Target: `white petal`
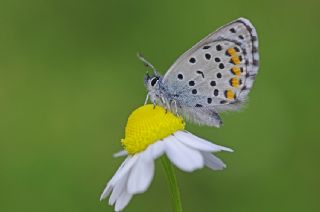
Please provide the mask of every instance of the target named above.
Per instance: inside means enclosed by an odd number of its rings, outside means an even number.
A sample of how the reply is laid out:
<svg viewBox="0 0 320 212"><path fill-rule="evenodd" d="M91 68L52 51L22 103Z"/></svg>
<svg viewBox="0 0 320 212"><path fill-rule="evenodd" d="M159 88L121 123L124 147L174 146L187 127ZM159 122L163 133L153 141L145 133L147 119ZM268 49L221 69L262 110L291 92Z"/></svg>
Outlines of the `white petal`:
<svg viewBox="0 0 320 212"><path fill-rule="evenodd" d="M136 162L138 158L138 154L135 155L126 157L130 159L126 160L124 165L122 166L121 164L121 169L114 175L113 179L110 180L110 183L113 184L114 184L126 174L127 174L129 170L133 167Z"/></svg>
<svg viewBox="0 0 320 212"><path fill-rule="evenodd" d="M106 187L102 193L100 197L100 201L104 199L109 195L112 190L114 186L114 183L113 183L115 180L116 176L125 165L128 161L129 160L131 159L131 156L130 156L126 158L122 163L114 175L111 179L107 184Z"/></svg>
<svg viewBox="0 0 320 212"><path fill-rule="evenodd" d="M129 174L126 175L118 181L114 187L109 200L109 205L113 205L122 194L124 192L126 192L126 187L128 179Z"/></svg>
<svg viewBox="0 0 320 212"><path fill-rule="evenodd" d="M218 158L210 153L208 152L202 152L202 154L204 158L205 165L210 168L214 170L221 170L225 168L226 168L226 166L223 162L223 161Z"/></svg>
<svg viewBox="0 0 320 212"><path fill-rule="evenodd" d="M149 145L149 147L144 151L151 151L152 158L154 159L154 160L161 156L161 155L165 153L164 152L165 146L163 141L157 141L156 143Z"/></svg>
<svg viewBox="0 0 320 212"><path fill-rule="evenodd" d="M128 154L129 153L125 150L122 150L118 152L114 154L113 153L113 157L118 157L127 156Z"/></svg>
<svg viewBox="0 0 320 212"><path fill-rule="evenodd" d="M184 171L189 172L190 172L203 167L204 165L204 161L202 156L199 151L198 151L187 146L178 141L174 136L170 136L164 139L165 145L165 151L169 159L179 168Z"/></svg>
<svg viewBox="0 0 320 212"><path fill-rule="evenodd" d="M113 187L112 185L108 183L106 187L102 193L100 197L100 201L101 201L107 197L107 195L108 197L111 191L112 191Z"/></svg>
<svg viewBox="0 0 320 212"><path fill-rule="evenodd" d="M128 193L129 192L124 191L126 192L123 192L119 198L117 200L115 204L115 211L118 212L123 210L127 205L131 199L133 195Z"/></svg>
<svg viewBox="0 0 320 212"><path fill-rule="evenodd" d="M137 160L137 156L135 155L133 156L128 156L118 169L114 175L108 183L101 196L100 199L101 200L105 199L110 193L112 189L118 180L120 180L124 175L128 173L128 172L132 167L136 161Z"/></svg>
<svg viewBox="0 0 320 212"><path fill-rule="evenodd" d="M128 193L133 194L142 193L146 191L151 183L154 175L154 161L152 156L152 152L149 150L150 151L141 152L137 161L130 173L127 186Z"/></svg>
<svg viewBox="0 0 320 212"><path fill-rule="evenodd" d="M213 152L226 151L233 152L233 150L229 148L214 144L204 139L198 137L188 132L178 131L173 134L178 138L178 140L181 142L195 149L208 152Z"/></svg>

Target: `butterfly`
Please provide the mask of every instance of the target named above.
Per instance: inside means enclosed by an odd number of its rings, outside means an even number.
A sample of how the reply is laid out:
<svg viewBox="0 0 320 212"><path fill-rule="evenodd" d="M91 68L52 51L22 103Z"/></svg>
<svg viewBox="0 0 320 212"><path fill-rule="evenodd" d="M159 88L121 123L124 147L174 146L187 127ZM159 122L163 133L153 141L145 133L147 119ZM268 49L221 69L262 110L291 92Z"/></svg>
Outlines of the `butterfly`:
<svg viewBox="0 0 320 212"><path fill-rule="evenodd" d="M253 85L258 70L259 64L258 39L256 30L249 20L243 18L239 18L223 26L203 39L178 58L175 62L168 70L164 76L161 76L153 66L145 59L140 54L139 58L149 67L155 71L151 77L147 72L144 82L148 92L146 102L150 99L154 104L160 105L172 112L198 124L203 125L219 127L222 123L219 113L223 111L234 110L238 110L245 101Z"/></svg>

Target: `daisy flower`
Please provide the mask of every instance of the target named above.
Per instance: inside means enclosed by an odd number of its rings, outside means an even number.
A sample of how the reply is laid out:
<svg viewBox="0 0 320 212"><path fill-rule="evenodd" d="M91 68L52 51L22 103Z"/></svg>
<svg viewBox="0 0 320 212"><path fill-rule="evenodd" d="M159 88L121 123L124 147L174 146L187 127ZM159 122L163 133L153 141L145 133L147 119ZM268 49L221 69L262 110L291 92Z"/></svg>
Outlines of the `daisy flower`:
<svg viewBox="0 0 320 212"><path fill-rule="evenodd" d="M165 154L169 160L177 167L182 170L188 172L203 168L205 166L214 170L221 170L227 166L218 158L211 153L222 151L233 152L230 148L217 145L198 137L185 130L185 123L183 119L164 109L162 107L149 104L136 109L129 117L125 130L125 138L121 140L124 150L113 156L127 156L122 164L108 183L101 196L100 200L107 198L110 194L109 204L114 206L116 211L120 211L124 209L134 195L145 192L151 183L154 175L155 167L155 160Z"/></svg>

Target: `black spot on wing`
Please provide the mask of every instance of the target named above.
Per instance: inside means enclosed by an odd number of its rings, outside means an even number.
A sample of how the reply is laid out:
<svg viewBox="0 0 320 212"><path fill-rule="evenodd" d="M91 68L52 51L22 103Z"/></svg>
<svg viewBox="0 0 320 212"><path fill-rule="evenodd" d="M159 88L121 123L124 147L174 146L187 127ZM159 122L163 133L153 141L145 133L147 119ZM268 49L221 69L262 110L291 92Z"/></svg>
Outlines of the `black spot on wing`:
<svg viewBox="0 0 320 212"><path fill-rule="evenodd" d="M214 96L218 96L219 95L219 91L220 90L216 89L214 91Z"/></svg>
<svg viewBox="0 0 320 212"><path fill-rule="evenodd" d="M244 85L241 89L241 91L247 90L247 87L245 86Z"/></svg>
<svg viewBox="0 0 320 212"><path fill-rule="evenodd" d="M189 86L194 86L195 84L196 83L192 80L190 81L189 82Z"/></svg>
<svg viewBox="0 0 320 212"><path fill-rule="evenodd" d="M208 61L209 60L211 59L211 54L207 53L206 52L205 57Z"/></svg>
<svg viewBox="0 0 320 212"><path fill-rule="evenodd" d="M183 75L182 74L178 74L177 77L180 81L181 80L183 79Z"/></svg>
<svg viewBox="0 0 320 212"><path fill-rule="evenodd" d="M211 81L210 84L212 86L216 86L216 82L215 81Z"/></svg>
<svg viewBox="0 0 320 212"><path fill-rule="evenodd" d="M197 69L196 73L201 75L203 79L204 77L205 79L204 73L202 71L198 70Z"/></svg>
<svg viewBox="0 0 320 212"><path fill-rule="evenodd" d="M196 59L193 57L189 59L189 62L193 64L196 62Z"/></svg>
<svg viewBox="0 0 320 212"><path fill-rule="evenodd" d="M222 100L221 99L220 104L226 104L228 102L226 100Z"/></svg>

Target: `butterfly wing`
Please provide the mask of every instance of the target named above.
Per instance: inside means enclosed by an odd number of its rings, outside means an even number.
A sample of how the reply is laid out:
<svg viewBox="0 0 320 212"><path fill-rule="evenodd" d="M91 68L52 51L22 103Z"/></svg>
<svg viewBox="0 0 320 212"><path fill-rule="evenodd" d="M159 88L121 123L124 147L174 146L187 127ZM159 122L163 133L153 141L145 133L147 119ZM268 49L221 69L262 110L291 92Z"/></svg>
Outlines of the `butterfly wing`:
<svg viewBox="0 0 320 212"><path fill-rule="evenodd" d="M215 126L219 126L221 122L218 112L225 110L235 110L244 102L252 86L258 70L259 59L257 34L255 29L248 19L240 18L215 31L206 37L181 56L177 60L169 69L163 79L163 83L167 86L168 92L176 96L177 103L184 113L194 121L200 124Z"/></svg>

